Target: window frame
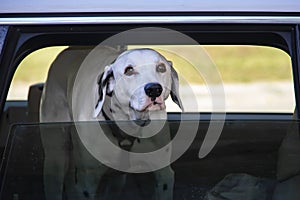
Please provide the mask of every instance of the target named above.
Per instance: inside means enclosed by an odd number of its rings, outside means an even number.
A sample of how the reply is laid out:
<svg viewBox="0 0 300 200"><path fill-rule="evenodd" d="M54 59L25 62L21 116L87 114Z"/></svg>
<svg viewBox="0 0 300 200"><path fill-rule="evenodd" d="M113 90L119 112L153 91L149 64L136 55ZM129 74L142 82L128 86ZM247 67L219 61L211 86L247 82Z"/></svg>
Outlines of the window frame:
<svg viewBox="0 0 300 200"><path fill-rule="evenodd" d="M96 45L108 37L119 32L134 28L145 27L161 27L168 28L179 31L188 35L199 42L202 45L212 45L216 44L221 45L258 45L274 47L284 50L291 56L292 67L295 95L296 108L299 117L298 103L300 99L300 86L299 62L300 42L299 29L298 25L293 25L283 24L279 25L271 24L185 24L181 25L175 24L119 24L100 24L92 25L66 25L66 26L52 25L10 26L7 35L6 40L3 47L5 50L0 58L0 91L4 91L0 95L0 111L3 112L9 87L14 73L21 60L29 54L37 49L49 46L74 45ZM293 114L272 113L270 114L264 113L226 113L230 119L238 119L240 118L251 119L256 117L260 119L291 119ZM204 115L210 115L210 112ZM175 112L172 116L176 116Z"/></svg>

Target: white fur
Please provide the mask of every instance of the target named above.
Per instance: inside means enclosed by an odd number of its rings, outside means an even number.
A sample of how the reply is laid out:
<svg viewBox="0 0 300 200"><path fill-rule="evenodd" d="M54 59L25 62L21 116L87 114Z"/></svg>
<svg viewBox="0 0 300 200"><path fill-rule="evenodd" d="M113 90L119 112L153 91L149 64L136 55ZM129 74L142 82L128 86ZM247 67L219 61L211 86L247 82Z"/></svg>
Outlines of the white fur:
<svg viewBox="0 0 300 200"><path fill-rule="evenodd" d="M104 120L103 113L103 109L110 113L105 113L114 119L111 120L146 120L154 118L161 118L161 112L165 113L165 101L171 93L171 89L178 100L176 103L182 108L178 93L178 88L173 92L173 88L178 86L178 78L174 74L174 70L171 65L165 58L155 51L148 49L140 49L127 51L119 55L119 52L107 47L101 47L91 53L94 57L87 59L82 63L85 57L91 52L90 48L81 49L79 48L71 48L66 50L59 55L52 65L46 82L41 101L40 118L41 122L91 121L92 120ZM45 177L44 176L45 191L47 199L56 200L62 199L63 185L65 185L66 195L74 199L85 199L88 192L90 200L97 198L91 195L96 193L98 184L108 168L85 155L82 150L77 144L81 142L76 138L72 137L71 140L68 134L63 130L54 133L42 128L41 135L45 153L44 171ZM146 94L144 90L145 84L154 82L158 83L162 86L163 90L160 96L153 101ZM70 174L71 180L66 179L66 174L73 173L68 171L73 167L70 163L70 152L66 152L66 144L73 143L73 150L71 153L74 158L72 162L75 166L77 171L77 178L76 183L71 179L74 174ZM173 173L170 167L161 171L155 172L158 182L163 182L164 176L159 173L166 174L169 184L173 187ZM131 66L135 69L135 74L130 76L125 75L124 72L127 66ZM172 199L172 194L164 195L160 195L160 192L156 191L157 199ZM163 73L157 72L156 66L162 63L166 66L166 71ZM114 184L122 182L121 178L116 180L112 180L107 186L115 188ZM98 91L100 86L102 86L103 99L99 101L99 95ZM102 78L107 85L101 85L100 74L103 72ZM95 169L92 175L87 173L87 169ZM119 191L112 191L111 195L115 195ZM106 196L106 200L112 198L111 196ZM160 111L158 115L155 115L156 111ZM103 66L107 66L103 71ZM108 155L113 152L107 152ZM114 59L116 61L111 64Z"/></svg>

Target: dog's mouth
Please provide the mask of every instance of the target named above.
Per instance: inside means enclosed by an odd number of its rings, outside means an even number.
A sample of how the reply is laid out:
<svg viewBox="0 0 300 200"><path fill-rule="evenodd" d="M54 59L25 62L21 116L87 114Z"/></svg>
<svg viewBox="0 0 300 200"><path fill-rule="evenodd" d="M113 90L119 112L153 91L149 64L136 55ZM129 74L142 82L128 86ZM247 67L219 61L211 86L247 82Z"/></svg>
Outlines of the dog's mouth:
<svg viewBox="0 0 300 200"><path fill-rule="evenodd" d="M151 121L150 116L148 112L144 113L146 112L141 112L133 110L131 117L132 115L132 121L137 125L141 127L144 127L150 124Z"/></svg>
<svg viewBox="0 0 300 200"><path fill-rule="evenodd" d="M141 112L152 111L165 110L166 108L165 103L162 97L160 96L161 97L151 98L149 97L147 98L145 103L144 106L142 106L140 110L137 110Z"/></svg>
<svg viewBox="0 0 300 200"><path fill-rule="evenodd" d="M164 119L166 114L165 109L166 107L164 102L154 101L149 103L141 109L133 109L135 108L131 107L131 116L134 122L138 125L142 127L149 125L152 119L155 120L157 120Z"/></svg>
<svg viewBox="0 0 300 200"><path fill-rule="evenodd" d="M166 110L165 112L166 106L164 100L162 96L154 98L154 99L149 97L143 98L135 98L138 96L133 96L129 104L130 109L129 113L130 115L130 119L134 121L137 125L142 127L146 126L150 124L151 120L158 120L165 119L166 117Z"/></svg>
<svg viewBox="0 0 300 200"><path fill-rule="evenodd" d="M162 102L157 101L153 101L151 102L145 106L140 110L138 111L141 112L153 111L160 110L164 110L166 108L164 103Z"/></svg>
<svg viewBox="0 0 300 200"><path fill-rule="evenodd" d="M136 124L139 126L143 127L149 125L151 121L149 111L145 109L140 111L133 108L131 108L131 118L134 122Z"/></svg>

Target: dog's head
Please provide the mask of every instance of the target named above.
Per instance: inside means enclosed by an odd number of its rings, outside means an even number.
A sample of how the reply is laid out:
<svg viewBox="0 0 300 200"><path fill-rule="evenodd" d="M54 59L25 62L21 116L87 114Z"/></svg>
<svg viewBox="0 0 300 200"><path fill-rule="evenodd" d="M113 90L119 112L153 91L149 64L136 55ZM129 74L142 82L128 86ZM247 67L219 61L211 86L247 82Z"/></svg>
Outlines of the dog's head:
<svg viewBox="0 0 300 200"><path fill-rule="evenodd" d="M179 86L178 75L172 66L171 62L166 60L162 55L155 51L150 49L134 49L123 53L110 65L106 67L99 79L99 99L97 105L95 106L94 117L97 117L101 112L107 96L110 96L111 100L109 108L111 112L121 112L130 120L145 120L149 119L149 112L160 111L165 111L166 108L165 101L170 94L172 99L183 111L183 107L179 95Z"/></svg>

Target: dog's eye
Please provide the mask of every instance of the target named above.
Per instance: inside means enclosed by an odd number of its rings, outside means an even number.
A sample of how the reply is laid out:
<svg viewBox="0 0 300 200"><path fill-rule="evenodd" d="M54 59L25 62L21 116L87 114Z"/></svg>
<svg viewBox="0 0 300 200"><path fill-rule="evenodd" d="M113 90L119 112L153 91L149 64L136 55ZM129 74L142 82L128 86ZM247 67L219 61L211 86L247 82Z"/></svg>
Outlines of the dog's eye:
<svg viewBox="0 0 300 200"><path fill-rule="evenodd" d="M165 64L161 63L157 65L156 70L157 72L162 73L166 72L166 68Z"/></svg>
<svg viewBox="0 0 300 200"><path fill-rule="evenodd" d="M130 76L134 74L135 72L134 73L134 68L130 65L126 67L124 73L125 75Z"/></svg>

